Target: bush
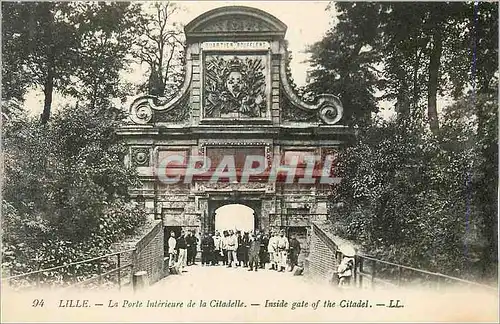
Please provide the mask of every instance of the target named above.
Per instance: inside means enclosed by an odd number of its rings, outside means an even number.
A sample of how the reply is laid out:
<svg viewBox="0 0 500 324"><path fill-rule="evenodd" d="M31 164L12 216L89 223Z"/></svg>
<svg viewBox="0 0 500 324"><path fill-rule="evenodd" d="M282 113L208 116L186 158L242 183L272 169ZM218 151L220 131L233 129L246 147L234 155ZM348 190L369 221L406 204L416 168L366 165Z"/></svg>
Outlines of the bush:
<svg viewBox="0 0 500 324"><path fill-rule="evenodd" d="M122 116L113 110L90 110L83 107L67 107L53 117L47 125L41 125L35 120L24 116L7 124L4 128L5 168L5 184L3 193L2 212L3 268L10 268L15 273L23 273L39 269L57 266L98 256L108 252L110 244L131 233L145 222L146 215L143 209L129 201L128 188L138 183L137 174L123 164L126 149L118 140L114 132L115 127ZM82 276L98 265L85 265L74 269L66 268L57 273L63 277Z"/></svg>
<svg viewBox="0 0 500 324"><path fill-rule="evenodd" d="M497 188L496 158L484 159L484 147L497 146L497 136L493 126L488 134L481 134L481 128L474 125L474 119L455 116L458 111L465 109L464 103L459 103L445 111L442 129L436 137L415 122L397 120L377 123L361 131L356 143L342 152L338 163L339 173L343 179L342 183L333 188L332 201L343 203L343 207L334 211L335 227L337 234L358 242L371 254L381 259L470 279L497 275L487 270L497 265L496 259L483 257L496 249L495 233L487 224L497 227L490 214L496 204L496 198L484 188ZM495 111L491 102L485 100L478 103L487 111Z"/></svg>

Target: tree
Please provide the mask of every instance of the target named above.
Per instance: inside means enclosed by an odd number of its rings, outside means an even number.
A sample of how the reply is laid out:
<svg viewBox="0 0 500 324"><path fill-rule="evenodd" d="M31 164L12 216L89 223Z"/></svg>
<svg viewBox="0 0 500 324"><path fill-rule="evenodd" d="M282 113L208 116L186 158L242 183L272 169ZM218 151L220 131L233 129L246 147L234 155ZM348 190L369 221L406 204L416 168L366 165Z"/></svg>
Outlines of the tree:
<svg viewBox="0 0 500 324"><path fill-rule="evenodd" d="M173 15L180 9L176 4L169 2L156 2L148 6L145 5L144 13L139 24L139 33L136 44L136 51L135 56L139 59L141 64L146 63L149 69L149 75L148 80L145 85L149 94L160 96L169 96L176 90L182 80L181 76L183 64L184 45L182 37L182 32L175 23L171 23Z"/></svg>
<svg viewBox="0 0 500 324"><path fill-rule="evenodd" d="M497 121L498 63L498 5L489 3L383 3L376 5L343 4L335 4L340 13L339 22L326 36L312 54L318 64L316 74L323 84L315 84L310 88L316 92L337 87L351 88L352 79L339 77L338 70L349 76L363 72L362 64L349 69L349 64L359 63L359 59L349 51L357 46L370 46L370 67L380 67L381 73L373 74L374 79L365 78L365 88L384 90L383 98L396 101L397 119L386 121L373 120L360 128L356 143L341 152L338 166L343 182L333 188L332 200L344 203L335 226L341 235L355 240L364 245L368 252L381 258L454 275L478 279L494 278L496 269L497 231L498 125ZM443 108L438 119L437 99L439 95L452 95L456 102L452 105ZM346 110L352 109L356 115L359 109L355 101L343 101ZM376 97L360 92L360 97L376 102ZM379 15L373 19L360 19L371 15L375 10ZM354 23L351 33L342 29ZM356 40L369 39L369 43Z"/></svg>
<svg viewBox="0 0 500 324"><path fill-rule="evenodd" d="M32 2L28 3L2 2L3 19L2 26L5 43L3 50L4 57L16 57L6 61L6 66L2 69L8 74L17 69L22 71L13 73L19 77L8 77L3 86L9 85L9 81L14 79L19 82L11 82L10 85L15 87L17 91L11 90L6 86L7 93L18 98L22 97L27 88L33 85L41 87L44 94L44 107L41 119L43 123L48 121L50 113L54 88L69 85L69 78L74 68L74 62L77 51L78 43L74 27L65 18L70 8L70 3Z"/></svg>
<svg viewBox="0 0 500 324"><path fill-rule="evenodd" d="M341 13L338 17L338 24L327 33L323 40L312 45L308 50L311 55L311 62L314 69L311 75L313 81L308 85L306 90L313 93L330 93L339 95L345 107L344 120L348 123L366 123L370 121L371 113L377 111L377 100L374 95L375 91L381 87L379 69L376 65L381 59L379 49L380 45L379 17L381 9L380 3L335 3L336 7Z"/></svg>
<svg viewBox="0 0 500 324"><path fill-rule="evenodd" d="M368 111L376 111L377 99L395 100L398 113L404 120L411 112L415 117L424 115L419 110L427 109L427 119L431 130L436 134L439 129L437 103L439 94L452 95L456 98L464 96L463 89L472 86L473 81L470 75L471 65L471 50L472 37L477 37L483 46L485 57L481 72L490 75L486 79L491 82L491 73L496 71L494 61L498 43L496 33L498 5L489 3L480 3L475 11L473 3L450 2L420 3L390 3L335 3L336 8L339 13L337 24L328 32L322 41L314 45L311 50L313 66L317 69L312 73L316 80L309 88L315 93L329 91L340 94L345 106L355 114L364 109ZM375 98L373 94L374 90L381 90L385 94L380 98Z"/></svg>
<svg viewBox="0 0 500 324"><path fill-rule="evenodd" d="M128 188L138 183L136 172L122 164L127 150L113 131L122 117L109 109L93 110L86 106L73 107L69 106L54 115L42 128L36 120L25 117L11 122L3 129L5 168L5 179L3 191L3 214L8 216L2 220L4 233L2 237L8 264L14 271L25 272L36 269L41 266L48 267L92 257L106 252L112 242L132 232L145 221L145 212L128 200ZM36 255L41 255L41 264L31 258Z"/></svg>
<svg viewBox="0 0 500 324"><path fill-rule="evenodd" d="M58 89L62 94L75 96L78 100L89 100L92 108L102 103L103 98L115 95L119 92L117 88L120 72L127 63L125 59L130 50L133 35L132 27L136 25L134 21L139 11L139 5L124 2L120 3L46 2L3 2L2 7L4 19L2 23L3 49L4 57L8 57L3 66L3 99L17 98L21 100L29 87L40 87L44 94L44 106L41 118L42 123L47 123L51 113L53 92Z"/></svg>
<svg viewBox="0 0 500 324"><path fill-rule="evenodd" d="M78 57L76 62L77 66L74 73L75 83L65 91L82 101L88 102L91 109L108 106L110 98L116 98L121 97L124 86L119 74L131 63L131 48L136 37L141 11L140 5L123 2L114 3L98 2L94 3L78 3L78 12L73 19L73 24L75 24L80 40Z"/></svg>

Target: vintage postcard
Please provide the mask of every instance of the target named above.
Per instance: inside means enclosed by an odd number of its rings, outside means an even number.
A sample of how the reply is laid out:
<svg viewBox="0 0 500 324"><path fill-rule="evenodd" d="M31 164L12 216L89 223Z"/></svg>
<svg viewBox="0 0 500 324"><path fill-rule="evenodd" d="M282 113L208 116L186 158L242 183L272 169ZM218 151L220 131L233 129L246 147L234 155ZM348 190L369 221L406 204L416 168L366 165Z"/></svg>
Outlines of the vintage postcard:
<svg viewBox="0 0 500 324"><path fill-rule="evenodd" d="M2 279L2 322L280 322L498 322L498 2L171 1L149 2L18 1L2 3Z"/></svg>

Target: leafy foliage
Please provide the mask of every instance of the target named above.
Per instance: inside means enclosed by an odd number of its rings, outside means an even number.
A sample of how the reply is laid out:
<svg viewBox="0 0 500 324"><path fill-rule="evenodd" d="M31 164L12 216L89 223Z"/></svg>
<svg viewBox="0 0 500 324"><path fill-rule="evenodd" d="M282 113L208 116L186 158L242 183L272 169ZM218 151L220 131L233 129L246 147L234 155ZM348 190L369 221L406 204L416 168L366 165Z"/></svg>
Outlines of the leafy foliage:
<svg viewBox="0 0 500 324"><path fill-rule="evenodd" d="M125 147L120 143L113 130L121 116L109 110L90 110L86 107L68 107L53 117L50 122L41 127L35 119L23 118L8 123L4 129L5 174L6 178L3 194L2 215L4 266L11 267L14 272L23 272L78 261L104 253L113 242L132 232L146 220L144 211L128 200L127 188L137 182L135 173L123 165Z"/></svg>
<svg viewBox="0 0 500 324"><path fill-rule="evenodd" d="M137 37L134 46L133 55L148 67L148 81L142 85L141 90L150 94L162 97L171 97L179 88L183 78L184 54L184 44L182 31L177 24L172 22L172 18L180 8L178 4L168 1L164 2L160 2L144 3L142 15L139 17Z"/></svg>
<svg viewBox="0 0 500 324"><path fill-rule="evenodd" d="M380 47L381 38L379 34L380 15L381 9L380 4L368 2L364 3L336 3L336 5L343 12L338 16L339 21L335 28L328 31L323 39L311 46L308 51L312 54L311 62L314 69L311 74L313 81L307 87L307 91L314 93L331 93L339 96L346 108L344 122L352 124L365 124L370 122L371 113L378 110L374 94L377 89L382 86L378 76L379 72L376 65L381 59Z"/></svg>
<svg viewBox="0 0 500 324"><path fill-rule="evenodd" d="M334 210L335 228L339 233L364 245L366 250L384 259L451 274L494 278L497 264L497 207L498 120L497 116L498 72L498 4L465 2L407 3L388 2L370 3L340 2L334 4L338 14L336 23L321 40L310 48L314 70L307 90L313 94L322 92L339 94L344 105L345 123L359 126L357 139L341 153L338 167L344 181L333 188L332 199L340 208ZM383 99L392 102L397 113L395 120L381 121L371 116ZM440 94L454 99L454 104L441 110L438 118L437 99Z"/></svg>
<svg viewBox="0 0 500 324"><path fill-rule="evenodd" d="M490 118L488 137L478 136L478 120L473 118L474 112L470 110L470 97L460 101L445 112L440 137L435 137L417 122L396 120L379 122L360 131L356 144L341 152L339 170L343 179L342 183L334 188L332 200L343 202L343 207L334 211L339 233L364 245L365 250L383 259L458 276L486 277L491 278L495 276L496 231L491 229L496 227L496 189L498 172L496 168L497 156L497 99L493 97L479 99L475 105L488 112ZM490 149L491 159L483 160L481 152L486 145Z"/></svg>
<svg viewBox="0 0 500 324"><path fill-rule="evenodd" d="M118 94L119 73L126 64L126 55L130 52L135 18L139 12L139 6L125 2L118 3L92 2L3 2L2 7L3 14L2 27L2 52L7 59L2 63L2 74L7 77L2 78L2 99L23 99L29 87L41 88L44 93L44 108L41 122L47 122L51 112L53 91L57 90L66 95L71 95L82 101L87 99L91 107L106 104L105 99Z"/></svg>
<svg viewBox="0 0 500 324"><path fill-rule="evenodd" d="M463 97L468 89L476 84L482 93L495 82L498 58L498 4L483 2L475 4L471 2L421 2L409 3L387 2L337 2L334 6L339 13L337 22L326 34L324 38L309 49L314 70L311 75L314 80L307 87L310 92L339 94L346 108L345 122L363 125L370 122L370 114L377 111L377 105L380 100L394 101L397 112L404 118L408 115L423 116L423 111L427 111L427 121L435 134L438 130L437 101L439 95L451 95L456 99Z"/></svg>

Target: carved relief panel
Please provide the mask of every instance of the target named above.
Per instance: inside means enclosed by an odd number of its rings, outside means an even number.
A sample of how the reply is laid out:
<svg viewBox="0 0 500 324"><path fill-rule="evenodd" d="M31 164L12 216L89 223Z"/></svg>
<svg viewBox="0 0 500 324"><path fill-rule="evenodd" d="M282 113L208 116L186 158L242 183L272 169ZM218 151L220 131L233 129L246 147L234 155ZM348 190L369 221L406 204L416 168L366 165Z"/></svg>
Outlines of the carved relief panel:
<svg viewBox="0 0 500 324"><path fill-rule="evenodd" d="M131 162L132 166L136 167L140 167L149 166L150 164L150 149L147 147L133 147L131 148L130 149L130 154Z"/></svg>
<svg viewBox="0 0 500 324"><path fill-rule="evenodd" d="M204 51L202 67L202 104L203 108L202 118L207 119L227 119L234 120L257 119L270 119L270 56L268 51L270 46L268 42L207 42L202 45L202 51Z"/></svg>

